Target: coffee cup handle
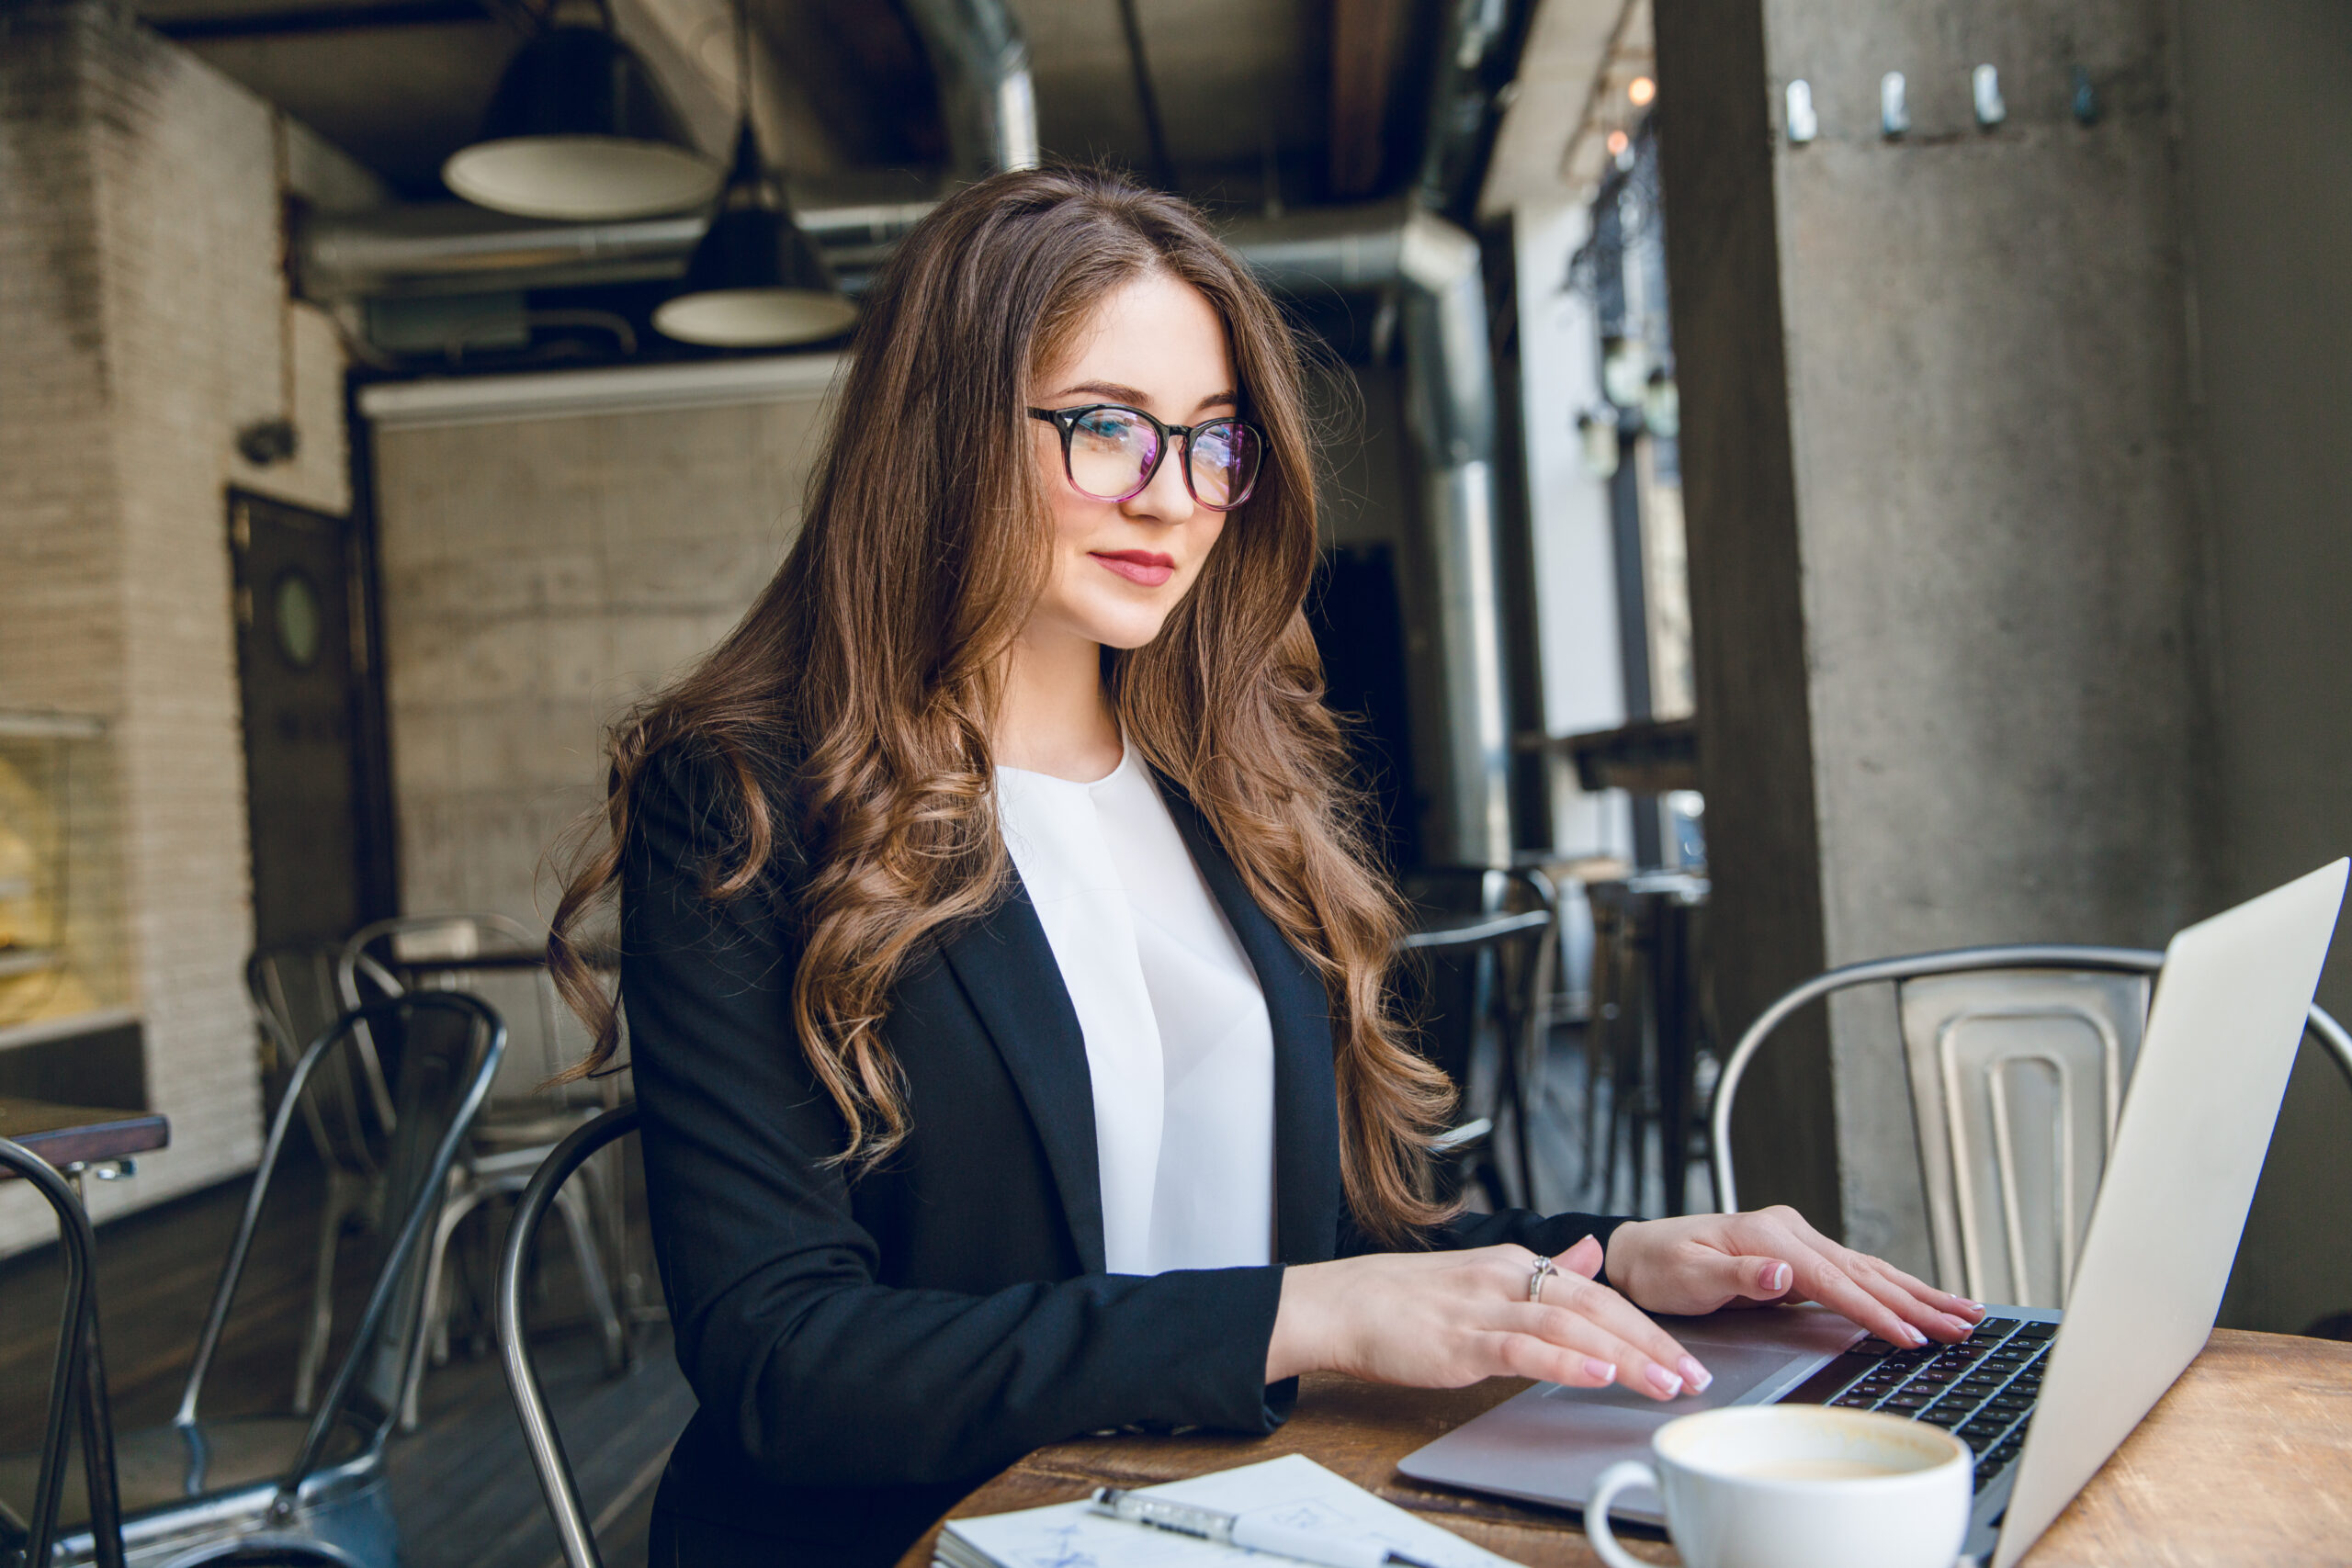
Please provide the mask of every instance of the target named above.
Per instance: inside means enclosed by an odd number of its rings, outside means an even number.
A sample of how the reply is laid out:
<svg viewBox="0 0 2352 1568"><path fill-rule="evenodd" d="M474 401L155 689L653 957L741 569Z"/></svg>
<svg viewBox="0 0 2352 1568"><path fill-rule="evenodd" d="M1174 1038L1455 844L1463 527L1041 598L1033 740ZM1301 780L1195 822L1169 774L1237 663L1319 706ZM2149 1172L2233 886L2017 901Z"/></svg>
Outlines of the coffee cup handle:
<svg viewBox="0 0 2352 1568"><path fill-rule="evenodd" d="M1584 1527L1593 1550L1609 1568L1651 1568L1626 1551L1617 1541L1610 1524L1608 1509L1616 1494L1630 1487L1658 1488L1658 1478L1650 1464L1640 1461L1624 1461L1611 1465L1600 1474L1583 1513Z"/></svg>

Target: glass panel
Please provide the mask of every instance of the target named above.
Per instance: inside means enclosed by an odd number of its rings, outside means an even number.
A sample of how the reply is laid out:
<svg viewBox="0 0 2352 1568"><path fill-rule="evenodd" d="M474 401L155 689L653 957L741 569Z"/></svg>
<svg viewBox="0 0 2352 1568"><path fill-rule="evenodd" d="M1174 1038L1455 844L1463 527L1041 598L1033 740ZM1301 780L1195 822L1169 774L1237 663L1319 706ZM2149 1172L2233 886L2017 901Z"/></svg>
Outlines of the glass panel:
<svg viewBox="0 0 2352 1568"><path fill-rule="evenodd" d="M1159 437L1152 426L1130 411L1108 408L1091 411L1074 423L1068 443L1069 478L1080 491L1097 499L1122 500L1138 491L1157 455Z"/></svg>
<svg viewBox="0 0 2352 1568"><path fill-rule="evenodd" d="M1193 490L1197 499L1210 506L1231 507L1248 495L1258 465L1259 445L1254 431L1237 421L1220 421L1199 429L1192 439L1190 469Z"/></svg>
<svg viewBox="0 0 2352 1568"><path fill-rule="evenodd" d="M74 716L0 711L0 1047L49 1030L56 1021L122 1005L126 991L116 871L116 818L110 756L102 722Z"/></svg>

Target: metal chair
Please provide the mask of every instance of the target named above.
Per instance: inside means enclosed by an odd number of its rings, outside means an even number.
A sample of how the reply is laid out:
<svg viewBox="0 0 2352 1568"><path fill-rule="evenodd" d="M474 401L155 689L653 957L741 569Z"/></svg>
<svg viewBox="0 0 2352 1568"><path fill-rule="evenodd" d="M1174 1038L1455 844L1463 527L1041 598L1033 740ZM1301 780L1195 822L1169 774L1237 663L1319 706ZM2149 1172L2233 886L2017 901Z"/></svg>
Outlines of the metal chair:
<svg viewBox="0 0 2352 1568"><path fill-rule="evenodd" d="M363 926L343 946L336 977L346 1005L356 1005L361 984L372 973L380 986L477 992L508 983L527 986L535 997L536 1042L514 1054L449 1177L448 1189L427 1248L424 1323L401 1398L401 1427L413 1431L420 1421L419 1391L426 1359L440 1366L451 1358L448 1253L463 1222L486 1203L517 1194L559 1140L608 1104L609 1085L550 1096L543 1086L569 1065L560 1034L561 1006L545 964L542 939L523 923L495 913L452 913L399 916ZM620 1371L629 1348L605 1259L626 1273L625 1243L616 1176L601 1168L560 1201L590 1308L599 1329L608 1371Z"/></svg>
<svg viewBox="0 0 2352 1568"><path fill-rule="evenodd" d="M311 1308L298 1361L292 1409L309 1413L332 1333L334 1269L339 1242L346 1229L374 1230L379 1221L386 1150L396 1120L383 1068L371 1036L363 1029L348 1053L335 1053L319 1062L298 1101L307 1132L327 1178L314 1264ZM373 959L362 955L354 965L353 1000L346 1005L338 977L342 943L301 943L258 951L247 960L246 987L263 1035L265 1080L274 1111L303 1045L351 1007L399 994L401 986Z"/></svg>
<svg viewBox="0 0 2352 1568"><path fill-rule="evenodd" d="M1398 941L1397 953L1412 959L1402 967L1429 1055L1457 1087L1466 1110L1487 1109L1439 1138L1436 1148L1448 1197L1466 1179L1476 1179L1497 1205L1534 1202L1529 1108L1539 1098L1548 998L1555 967L1556 899L1548 880L1534 870L1434 866L1407 875L1402 886L1419 918L1418 928ZM1509 1127L1515 1194L1487 1137L1500 1125Z"/></svg>
<svg viewBox="0 0 2352 1568"><path fill-rule="evenodd" d="M527 1184L514 1209L501 1255L496 1288L498 1336L505 1375L544 1497L558 1533L567 1568L603 1568L592 1528L581 1504L571 1464L548 1410L525 1329L524 1280L549 1204L558 1202L571 1175L588 1159L638 1128L638 1110L633 1104L607 1111L573 1131L552 1150Z"/></svg>
<svg viewBox="0 0 2352 1568"><path fill-rule="evenodd" d="M177 1411L169 1426L123 1434L116 1445L121 1506L120 1538L131 1568L186 1568L232 1558L333 1562L344 1568L396 1568L398 1538L386 1496L383 1454L417 1323L423 1244L444 1183L504 1052L504 1027L492 1009L472 997L427 994L393 998L345 1016L319 1035L293 1066L196 1347ZM353 1053L363 1031L379 1042L397 1123L387 1151L382 1258L351 1343L310 1416L202 1417L198 1408L272 1183L310 1079L334 1052ZM69 1522L44 1568L67 1568L102 1559L85 1503L69 1492L58 1517ZM24 1495L41 1484L32 1455L0 1460L0 1495Z"/></svg>
<svg viewBox="0 0 2352 1568"><path fill-rule="evenodd" d="M96 1311L94 1236L86 1213L67 1180L38 1156L9 1140L0 1139L0 1167L32 1184L57 1216L63 1278L63 1302L37 1473L21 1519L0 1502L0 1560L27 1568L48 1564L57 1535L67 1456L71 1443L67 1423L83 1393L88 1328ZM108 1504L115 1495L113 1448L102 1404L86 1407L84 1445L85 1495ZM121 1562L119 1520L104 1506L95 1538L107 1543L109 1564Z"/></svg>
<svg viewBox="0 0 2352 1568"><path fill-rule="evenodd" d="M1970 948L1887 958L1830 970L1781 996L1749 1028L1724 1065L1711 1113L1712 1157L1719 1208L1731 1213L1738 1203L1728 1136L1737 1089L1752 1058L1773 1032L1807 1003L1872 983L1893 985L1910 1087L1937 1271L1944 1286L1980 1300L2062 1308L2136 1057L2163 952L2056 943ZM2306 1024L2352 1081L2352 1035L2316 1005Z"/></svg>

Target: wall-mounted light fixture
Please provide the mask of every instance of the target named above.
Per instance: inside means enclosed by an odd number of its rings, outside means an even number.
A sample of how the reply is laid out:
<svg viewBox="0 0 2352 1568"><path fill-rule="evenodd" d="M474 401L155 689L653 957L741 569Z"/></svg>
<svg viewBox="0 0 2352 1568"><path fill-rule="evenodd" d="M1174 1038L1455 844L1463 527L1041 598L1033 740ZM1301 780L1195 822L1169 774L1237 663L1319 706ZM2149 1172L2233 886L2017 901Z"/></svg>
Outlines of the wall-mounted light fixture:
<svg viewBox="0 0 2352 1568"><path fill-rule="evenodd" d="M1804 79L1792 79L1785 88L1785 133L1790 143L1800 145L1811 142L1818 136L1818 119L1809 82Z"/></svg>
<svg viewBox="0 0 2352 1568"><path fill-rule="evenodd" d="M1891 140L1905 136L1911 128L1905 77L1902 72L1887 72L1882 78L1880 86L1881 129L1883 136Z"/></svg>
<svg viewBox="0 0 2352 1568"><path fill-rule="evenodd" d="M1972 101L1975 118L1980 128L1990 129L2002 123L2007 118L2007 107L2000 89L1997 68L1991 63L1981 63L1973 68L1971 77Z"/></svg>
<svg viewBox="0 0 2352 1568"><path fill-rule="evenodd" d="M720 171L688 138L680 117L641 60L615 33L608 0L557 0L545 28L515 55L502 77L479 137L446 161L442 177L455 195L481 206L532 218L577 220L615 220L679 210L707 201L719 186Z"/></svg>
<svg viewBox="0 0 2352 1568"><path fill-rule="evenodd" d="M742 98L734 164L711 224L693 254L682 290L654 310L653 325L665 335L681 341L713 346L786 346L835 337L854 323L856 306L840 291L818 250L794 220L781 182L763 164L751 114L751 61L748 0L737 0L738 80Z"/></svg>

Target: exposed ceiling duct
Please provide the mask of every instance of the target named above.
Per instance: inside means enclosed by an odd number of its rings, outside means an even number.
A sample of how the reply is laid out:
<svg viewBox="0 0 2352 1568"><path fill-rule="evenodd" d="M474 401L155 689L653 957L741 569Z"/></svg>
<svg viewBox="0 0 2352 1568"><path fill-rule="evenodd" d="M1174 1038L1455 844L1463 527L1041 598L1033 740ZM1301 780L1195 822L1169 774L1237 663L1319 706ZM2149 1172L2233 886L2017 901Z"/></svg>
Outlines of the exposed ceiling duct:
<svg viewBox="0 0 2352 1568"><path fill-rule="evenodd" d="M298 285L304 297L322 302L374 297L464 294L680 277L709 220L701 213L590 224L558 224L518 220L455 202L312 219L301 227L295 250ZM922 201L798 209L798 226L823 248L831 265L847 273L866 270L933 205Z"/></svg>
<svg viewBox="0 0 2352 1568"><path fill-rule="evenodd" d="M1509 706L1505 680L1495 460L1498 412L1478 243L1468 232L1413 204L1329 211L1296 219L1238 225L1226 236L1269 286L1293 294L1325 288L1396 288L1402 296L1410 421L1436 558L1453 860L1468 864L1508 865L1512 847Z"/></svg>
<svg viewBox="0 0 2352 1568"><path fill-rule="evenodd" d="M1000 170L1035 167L1040 161L1035 100L1027 47L1018 25L1001 0L903 0L907 13L922 39L937 79L954 171L959 178L973 179Z"/></svg>

